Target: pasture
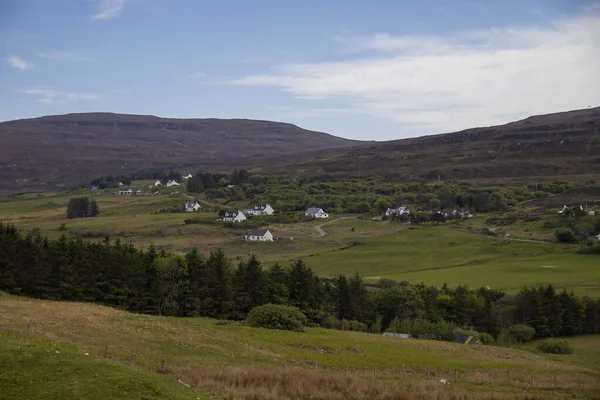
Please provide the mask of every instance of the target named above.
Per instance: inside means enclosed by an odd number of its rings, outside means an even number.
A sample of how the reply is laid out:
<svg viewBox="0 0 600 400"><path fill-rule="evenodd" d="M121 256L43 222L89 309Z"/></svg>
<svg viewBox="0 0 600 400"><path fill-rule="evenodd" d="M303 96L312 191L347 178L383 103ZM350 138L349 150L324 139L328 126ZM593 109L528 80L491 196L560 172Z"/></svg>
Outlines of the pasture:
<svg viewBox="0 0 600 400"><path fill-rule="evenodd" d="M24 394L41 390L42 384L54 395L65 392L65 399L78 398L89 389L88 398L112 397L112 390L125 391L135 399L145 395L149 398L205 398L193 389L170 384L167 378L188 383L214 398L224 397L234 399L276 398L425 399L434 391L439 399L495 399L507 394L519 393L531 399L570 397L576 399L593 398L600 374L598 363L579 364L579 360L587 357L587 348L599 345L598 337L589 336L575 348L575 354L560 358L540 354L528 349L510 348L384 337L379 335L312 328L303 333L251 328L232 322L223 323L209 318L181 318L138 315L91 304L33 300L0 294L0 309L3 313L0 322L0 351L9 357L2 357L3 374L0 379L8 382L5 393L27 398ZM565 389L549 390L555 377L566 386L582 378L587 390ZM455 370L459 381L448 387L439 384L439 378L452 378ZM79 371L77 382L66 380L60 372ZM150 372L160 370L160 359L165 359L164 377ZM104 382L93 385L95 374L102 375ZM510 369L513 383L506 386L506 373ZM134 352L135 368L126 366ZM485 372L486 385L480 385L481 370ZM536 385L532 388L529 383L530 376L535 376ZM346 364L349 368L348 376L343 375ZM431 380L427 380L427 370L431 371ZM28 324L29 336L23 335ZM400 375L402 365L407 369ZM376 366L376 380L373 373Z"/></svg>
<svg viewBox="0 0 600 400"><path fill-rule="evenodd" d="M481 215L466 221L449 222L438 226L428 224L416 226L364 219L356 215L333 215L330 219L288 224L269 224L265 227L282 240L266 243L247 242L243 238L249 229L227 227L215 221L218 208L244 208L244 203L221 204L199 197L203 210L197 213L160 213L165 210L181 206L192 197L172 189L159 196L112 196L106 191L88 192L84 190L19 196L0 200L0 220L12 223L22 230L40 229L41 234L56 237L65 234L90 240L117 239L142 247L153 246L180 254L195 247L206 256L215 248L223 248L232 259L239 259L255 253L266 266L278 262L285 265L298 258L303 258L310 267L322 276L359 273L370 283L383 278L441 286L444 282L451 286L462 284L474 287L485 286L515 292L525 285L552 284L559 288L570 288L583 295L600 296L600 263L597 256L576 254L577 246L553 243L510 240L480 235L481 230L487 226L486 221L498 215ZM100 213L99 217L68 219L65 215L70 197L87 196L98 201ZM511 226L500 226L499 232L510 232L514 237L529 238L526 234L517 234L528 230L538 232L542 229L540 221L520 222ZM185 219L194 217L198 223L184 224ZM320 236L317 228L320 224L327 236ZM149 183L145 181L138 186L147 188Z"/></svg>

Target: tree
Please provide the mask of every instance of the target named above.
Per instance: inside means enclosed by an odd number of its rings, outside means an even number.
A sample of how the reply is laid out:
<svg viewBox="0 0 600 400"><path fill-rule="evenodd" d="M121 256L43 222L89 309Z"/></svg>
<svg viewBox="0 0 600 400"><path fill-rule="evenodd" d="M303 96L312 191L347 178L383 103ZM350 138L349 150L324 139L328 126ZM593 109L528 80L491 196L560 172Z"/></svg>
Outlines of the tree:
<svg viewBox="0 0 600 400"><path fill-rule="evenodd" d="M97 216L99 212L99 208L97 203L96 200L92 200L91 202L90 209L90 214L89 212L90 217L95 217Z"/></svg>
<svg viewBox="0 0 600 400"><path fill-rule="evenodd" d="M240 316L245 316L250 310L267 302L267 295L268 297L266 278L261 265L255 255L252 255L247 263L241 262L239 265L234 280L236 306L236 310L240 313Z"/></svg>
<svg viewBox="0 0 600 400"><path fill-rule="evenodd" d="M385 213L387 209L392 207L392 205L390 201L382 198L383 199L379 199L376 203L376 209L379 214L385 214Z"/></svg>
<svg viewBox="0 0 600 400"><path fill-rule="evenodd" d="M68 204L67 211L67 217L69 218L86 217L90 216L90 207L89 200L86 196L81 198L71 198Z"/></svg>

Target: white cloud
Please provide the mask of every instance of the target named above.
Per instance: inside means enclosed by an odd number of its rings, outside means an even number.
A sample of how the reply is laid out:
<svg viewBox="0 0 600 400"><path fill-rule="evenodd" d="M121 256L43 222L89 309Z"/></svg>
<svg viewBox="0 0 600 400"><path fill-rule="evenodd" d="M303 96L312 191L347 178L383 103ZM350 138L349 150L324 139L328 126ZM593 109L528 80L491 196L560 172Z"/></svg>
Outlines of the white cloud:
<svg viewBox="0 0 600 400"><path fill-rule="evenodd" d="M29 89L24 91L25 94L36 96L38 103L50 105L58 104L77 103L81 101L100 99L97 94L84 93L64 92L58 91L51 89L45 89L35 88L33 89Z"/></svg>
<svg viewBox="0 0 600 400"><path fill-rule="evenodd" d="M47 52L38 52L38 56L42 58L58 61L65 62L88 62L92 60L88 57L79 53L75 53L56 51L51 51Z"/></svg>
<svg viewBox="0 0 600 400"><path fill-rule="evenodd" d="M107 19L114 18L120 16L124 7L126 0L98 0L96 8L98 12L91 17L93 19Z"/></svg>
<svg viewBox="0 0 600 400"><path fill-rule="evenodd" d="M586 107L591 104L600 105L600 17L590 15L585 17L560 21L547 26L514 27L462 32L447 35L397 36L381 33L368 36L339 36L333 39L351 59L343 61L287 64L274 67L271 73L244 77L232 82L241 85L274 86L291 93L294 97L309 100L321 99L342 101L361 113L394 121L425 133L431 133L504 123L527 115Z"/></svg>
<svg viewBox="0 0 600 400"><path fill-rule="evenodd" d="M34 66L30 63L29 63L19 56L14 55L9 57L5 59L8 64L13 67L18 69L25 70L31 69Z"/></svg>

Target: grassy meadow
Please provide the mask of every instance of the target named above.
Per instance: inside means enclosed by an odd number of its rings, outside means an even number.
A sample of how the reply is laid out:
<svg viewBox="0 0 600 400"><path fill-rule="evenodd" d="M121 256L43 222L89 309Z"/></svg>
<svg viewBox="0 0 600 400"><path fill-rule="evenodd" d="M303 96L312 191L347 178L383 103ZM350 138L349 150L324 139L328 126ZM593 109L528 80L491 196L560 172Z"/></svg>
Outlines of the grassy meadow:
<svg viewBox="0 0 600 400"><path fill-rule="evenodd" d="M0 299L0 349L3 371L0 380L10 398L57 398L51 395L65 392L64 398L114 398L113 392L132 394L126 398L206 398L192 389L197 387L202 393L231 399L322 398L425 399L434 392L439 399L498 399L504 396L520 396L524 399L594 398L600 386L600 367L588 352L598 347L600 338L591 336L571 339L576 353L566 356L551 356L540 354L529 348L507 348L410 339L404 340L369 334L312 328L300 333L253 328L206 318L179 318L138 315L91 304L43 301L2 295ZM446 387L438 382L442 377L452 380L456 369L458 382ZM47 397L31 397L46 386L50 387ZM90 389L90 396L81 395L97 381L96 375L104 380ZM76 377L65 380L62 373L77 371ZM135 368L125 366L135 352ZM564 388L552 390L555 377ZM511 385L506 384L507 370L511 370ZM191 385L171 384L167 378ZM160 359L165 359L165 370L160 369ZM584 389L576 390L579 377ZM481 386L482 370L486 384ZM531 375L536 385L530 386ZM29 336L24 334L28 324ZM344 372L348 364L348 377ZM426 372L430 368L429 381Z"/></svg>
<svg viewBox="0 0 600 400"><path fill-rule="evenodd" d="M553 230L543 228L543 219L528 222L511 214L492 227L499 233L510 233L514 238L543 240L541 242L505 241L500 238L481 235L488 226L488 221L501 218L498 214L481 215L466 221L449 222L438 226L431 225L411 226L383 221L372 221L356 215L332 215L331 219L289 224L271 224L266 227L281 240L267 243L246 242L243 238L249 230L223 226L215 221L217 208L241 209L250 205L238 202L223 204L220 200L197 198L205 209L197 213L156 213L163 210L181 206L191 198L180 188L163 189L161 196L109 196L109 190L93 192L80 191L36 194L0 199L0 221L9 222L24 230L38 229L45 235L56 237L64 233L72 237L99 240L107 236L145 247L151 245L180 254L195 247L204 255L217 248L223 248L230 257L238 259L255 253L266 266L278 262L285 264L302 257L321 276L359 272L370 283L382 278L439 285L446 283L452 286L462 284L475 287L484 286L515 292L525 285L552 284L560 288L570 288L583 295L600 296L600 263L597 256L576 254L577 246L547 242ZM96 200L101 208L97 218L66 219L66 207L71 197L87 196ZM147 191L152 182L140 181L133 185ZM327 235L321 238L316 226L320 224ZM184 220L193 217L200 223L185 224ZM513 223L505 224L512 217ZM63 223L66 230L59 229Z"/></svg>

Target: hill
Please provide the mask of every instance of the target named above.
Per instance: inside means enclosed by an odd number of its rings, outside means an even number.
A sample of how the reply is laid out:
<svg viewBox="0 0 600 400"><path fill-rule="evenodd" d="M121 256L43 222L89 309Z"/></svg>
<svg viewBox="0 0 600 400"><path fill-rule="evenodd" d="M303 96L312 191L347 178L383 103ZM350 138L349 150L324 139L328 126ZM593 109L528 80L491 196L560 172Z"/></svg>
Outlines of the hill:
<svg viewBox="0 0 600 400"><path fill-rule="evenodd" d="M180 318L140 315L91 304L44 301L5 296L0 293L0 353L11 356L1 358L0 384L12 398L58 398L62 392L65 398L101 398L97 393L104 392L110 399L121 390L122 398L193 398L205 398L191 389L230 399L430 399L501 399L505 398L534 399L595 399L598 387L597 336L585 336L568 339L576 352L567 356L545 355L520 349L409 339L399 339L364 333L309 328L306 332L292 332L261 329L205 318ZM165 360L165 367L161 372L168 378L192 386L187 397L183 397L185 386L178 390L160 376L150 388L147 380L156 375L148 371L159 371L161 358ZM24 396L37 390L46 390L54 395L43 397ZM440 378L450 378L452 385L440 385ZM126 366L134 352L135 368ZM64 377L71 371L77 371L77 379ZM81 391L88 388L91 394L85 396ZM22 335L28 327L29 336ZM511 381L507 384L508 369Z"/></svg>
<svg viewBox="0 0 600 400"><path fill-rule="evenodd" d="M109 113L85 113L41 117L0 123L0 179L5 190L39 190L85 183L100 175L124 174L136 172L143 169L193 168L207 168L224 167L228 170L235 165L251 166L258 161L270 156L302 153L329 148L336 148L354 145L360 142L340 138L324 133L305 130L291 124L277 122L235 119L230 120L212 119L176 119L151 116L115 114Z"/></svg>
<svg viewBox="0 0 600 400"><path fill-rule="evenodd" d="M322 150L310 158L296 157L279 158L270 162L259 171L280 171L298 176L321 176L340 177L377 175L401 181L416 180L425 181L440 180L477 180L485 182L508 182L558 179L581 180L588 179L600 173L600 107L530 117L523 120L500 126L470 129L459 132L384 142L364 144L347 149Z"/></svg>

